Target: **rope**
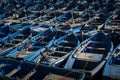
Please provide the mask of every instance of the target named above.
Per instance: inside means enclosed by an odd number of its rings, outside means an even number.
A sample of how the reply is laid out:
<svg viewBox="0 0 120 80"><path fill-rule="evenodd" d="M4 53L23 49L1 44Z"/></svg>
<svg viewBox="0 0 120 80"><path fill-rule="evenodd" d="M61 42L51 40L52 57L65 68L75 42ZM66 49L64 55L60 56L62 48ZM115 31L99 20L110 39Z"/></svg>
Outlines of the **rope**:
<svg viewBox="0 0 120 80"><path fill-rule="evenodd" d="M89 62L88 60L87 60L83 69L84 70L85 70ZM86 56L86 52L84 57L85 59ZM90 80L93 78L91 76ZM79 78L83 75L81 74L82 75L78 78L81 79ZM94 45L96 44L91 44ZM91 52L92 52L92 51L91 50Z"/></svg>
<svg viewBox="0 0 120 80"><path fill-rule="evenodd" d="M82 72L85 70L88 64L88 59L87 62L86 62ZM86 46L90 43L88 43L81 51L85 49L85 47L88 47ZM80 80L81 76L82 78L82 73L79 78L79 80ZM86 56L86 52L84 57L85 59Z"/></svg>

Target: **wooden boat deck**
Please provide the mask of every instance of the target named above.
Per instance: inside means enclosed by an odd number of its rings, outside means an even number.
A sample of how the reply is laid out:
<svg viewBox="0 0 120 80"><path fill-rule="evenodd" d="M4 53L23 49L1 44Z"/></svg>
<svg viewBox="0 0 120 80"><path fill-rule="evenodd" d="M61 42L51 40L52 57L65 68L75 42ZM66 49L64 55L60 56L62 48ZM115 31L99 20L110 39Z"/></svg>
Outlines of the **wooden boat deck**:
<svg viewBox="0 0 120 80"><path fill-rule="evenodd" d="M75 80L75 79L64 76L59 75L55 74L49 74L51 75L47 75L43 80Z"/></svg>
<svg viewBox="0 0 120 80"><path fill-rule="evenodd" d="M103 57L103 54L91 53L77 53L73 56L76 58L82 60L95 62L101 61Z"/></svg>
<svg viewBox="0 0 120 80"><path fill-rule="evenodd" d="M24 56L31 54L29 53L33 53L30 51L22 51L18 52L15 56L17 58L21 58L26 57Z"/></svg>

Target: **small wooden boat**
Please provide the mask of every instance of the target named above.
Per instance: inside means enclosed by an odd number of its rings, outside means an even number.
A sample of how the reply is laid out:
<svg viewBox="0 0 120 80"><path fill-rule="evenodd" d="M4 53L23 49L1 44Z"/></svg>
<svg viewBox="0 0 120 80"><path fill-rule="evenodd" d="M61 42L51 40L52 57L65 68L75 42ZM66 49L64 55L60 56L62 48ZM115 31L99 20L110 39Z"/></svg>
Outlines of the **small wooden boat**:
<svg viewBox="0 0 120 80"><path fill-rule="evenodd" d="M22 68L18 65L21 64L19 62L15 62L11 63L12 62L8 63L6 63L10 61L1 59L2 60L0 64L0 70L2 70L0 73L1 76L5 75L10 77L11 76L21 69ZM13 64L14 64L14 65L13 66ZM11 72L11 70L12 70L12 71Z"/></svg>
<svg viewBox="0 0 120 80"><path fill-rule="evenodd" d="M113 30L120 30L120 13L117 13L109 17L105 24L104 28L106 29Z"/></svg>
<svg viewBox="0 0 120 80"><path fill-rule="evenodd" d="M14 49L16 47L22 44L28 40L29 40L29 38L37 34L37 33L31 31L30 27L28 27L24 29L17 32L6 37L2 39L1 38L0 45L0 55L6 54L7 53Z"/></svg>
<svg viewBox="0 0 120 80"><path fill-rule="evenodd" d="M105 22L109 16L108 17L109 13L108 15L104 15L104 13L97 13L99 14L95 14L97 15L95 16L88 21L85 25L85 27L89 27L99 29L103 28Z"/></svg>
<svg viewBox="0 0 120 80"><path fill-rule="evenodd" d="M52 69L49 67L41 65L29 63L30 62L25 62L21 61L21 62L16 60L10 59L6 59L1 57L0 60L0 76L4 78L3 80L43 80L44 77L50 72L51 72ZM53 70L54 72L57 70ZM58 72L59 74L59 71Z"/></svg>
<svg viewBox="0 0 120 80"><path fill-rule="evenodd" d="M62 61L65 63L61 63L63 65L58 65L59 63L55 64L54 67L65 69L72 71L75 71L81 73L85 73L86 76L84 77L91 77L95 75L103 66L108 59L110 55L112 50L113 50L113 45L111 41L109 40L110 39L103 34L105 33L99 32L98 33L82 42L80 45L79 44L75 52L72 54L71 55L68 59L67 61Z"/></svg>
<svg viewBox="0 0 120 80"><path fill-rule="evenodd" d="M74 34L70 34L66 35L62 37L55 41L54 46L53 45L50 49L46 50L43 54L42 52L41 59L39 58L37 58L41 60L40 61L41 64L50 65L62 62L62 61L68 57L80 42L79 41L76 35Z"/></svg>
<svg viewBox="0 0 120 80"><path fill-rule="evenodd" d="M20 59L24 60L22 59L26 58L24 59L28 58L26 59L30 58L31 59L35 56L39 55L41 51L42 52L46 49L43 47L48 47L49 48L52 44L55 38L53 34L53 32L52 28L50 28L44 31L41 31L41 33L33 37L28 41L26 41L28 42L16 48L6 55L8 57Z"/></svg>
<svg viewBox="0 0 120 80"><path fill-rule="evenodd" d="M37 66L29 63L23 62L19 62L14 60L6 59L2 59L1 57L0 62L0 76L1 76L8 79L14 80L19 79L26 80L30 78L30 77L36 73L36 70Z"/></svg>
<svg viewBox="0 0 120 80"><path fill-rule="evenodd" d="M105 80L109 80L108 79L110 80L110 78L115 80L119 80L120 78L120 45L118 45L113 51L109 59L105 65L103 72L103 76Z"/></svg>

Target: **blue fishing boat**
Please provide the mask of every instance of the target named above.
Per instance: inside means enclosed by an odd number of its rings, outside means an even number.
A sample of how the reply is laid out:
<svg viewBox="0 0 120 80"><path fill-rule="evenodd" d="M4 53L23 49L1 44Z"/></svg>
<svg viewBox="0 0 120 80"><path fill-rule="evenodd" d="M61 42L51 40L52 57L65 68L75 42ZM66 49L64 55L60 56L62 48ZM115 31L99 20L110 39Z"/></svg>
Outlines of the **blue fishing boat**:
<svg viewBox="0 0 120 80"><path fill-rule="evenodd" d="M5 56L7 57L21 59L26 58L30 58L28 57L33 58L31 57L36 56L40 54L40 52L42 52L46 49L43 47L48 47L49 48L52 44L55 38L53 34L53 32L52 28L50 28L44 31L41 31L41 33L33 37L27 41L26 42L26 43L16 48L6 55Z"/></svg>
<svg viewBox="0 0 120 80"><path fill-rule="evenodd" d="M109 38L106 36L105 35L103 32L99 32L98 30L98 33L91 37L87 39L77 46L76 51L73 52L67 60L67 61L64 62L63 60L64 64L63 62L62 65L57 65L60 63L55 64L54 67L62 69L66 69L74 72L74 71L78 72L82 74L80 77L84 75L84 76L88 78L89 77L91 77L95 75L103 66L110 56L111 52L113 49L113 45Z"/></svg>
<svg viewBox="0 0 120 80"><path fill-rule="evenodd" d="M0 0L0 57L0 76L7 78L7 80L44 80L42 79L49 80L53 79L60 80L69 79L73 80L75 79L84 80L85 77L90 79L92 79L88 77L96 77L97 73L102 74L97 71L101 71L102 68L105 62L108 68L104 67L103 75L106 78L110 77L115 79L119 78L119 50L118 52L119 47L116 48L111 55L111 51L113 50L113 45L115 46L119 44L120 28L119 24L120 14L120 0ZM115 67L114 69L108 67L109 66ZM114 73L109 73L112 71ZM102 75L100 75L101 79ZM115 72L118 71L118 75L117 72Z"/></svg>
<svg viewBox="0 0 120 80"><path fill-rule="evenodd" d="M103 74L104 80L108 80L112 79L115 80L119 80L120 78L120 45L118 45L113 51L110 57L105 65L103 72Z"/></svg>
<svg viewBox="0 0 120 80"><path fill-rule="evenodd" d="M37 34L37 33L31 31L30 27L28 27L15 33L1 39L0 44L0 55L6 54L7 53L14 49L16 47L24 43L25 42L31 37Z"/></svg>
<svg viewBox="0 0 120 80"><path fill-rule="evenodd" d="M0 58L0 70L3 70L1 71L0 72L0 76L3 76L5 80L6 79L12 79L10 80L21 79L26 80L32 76L32 75L36 73L36 70L37 66L35 65L24 62L20 62L15 60L6 59Z"/></svg>
<svg viewBox="0 0 120 80"><path fill-rule="evenodd" d="M42 64L47 65L51 66L49 65L60 63L66 59L72 52L80 42L79 41L76 35L74 34L68 34L66 35L62 37L61 37L54 42L54 46L52 46L52 47L47 49L44 53L41 54L41 58L37 58L40 59L39 63Z"/></svg>
<svg viewBox="0 0 120 80"><path fill-rule="evenodd" d="M120 11L118 10L114 12L113 15L110 16L105 23L104 29L105 27L105 29L114 30L120 30L120 25L119 27L120 23L119 25L120 21L120 12L119 14Z"/></svg>
<svg viewBox="0 0 120 80"><path fill-rule="evenodd" d="M45 54L47 49L47 52L49 48L50 49L53 45L54 47L54 43L55 39L60 39L58 38L62 36L66 33L62 32L56 30L52 33L54 34L52 35L49 34L51 33L48 33L49 36L46 37L46 41L48 41L46 43L49 45L45 46L41 46L43 47L39 50L30 54L31 55L28 55L22 59L26 60L24 61L29 61L37 63L39 63L44 54L44 52ZM45 42L44 41L45 40L41 41L41 43ZM47 39L49 38L51 37L51 38L52 39ZM52 36L54 37L53 39Z"/></svg>

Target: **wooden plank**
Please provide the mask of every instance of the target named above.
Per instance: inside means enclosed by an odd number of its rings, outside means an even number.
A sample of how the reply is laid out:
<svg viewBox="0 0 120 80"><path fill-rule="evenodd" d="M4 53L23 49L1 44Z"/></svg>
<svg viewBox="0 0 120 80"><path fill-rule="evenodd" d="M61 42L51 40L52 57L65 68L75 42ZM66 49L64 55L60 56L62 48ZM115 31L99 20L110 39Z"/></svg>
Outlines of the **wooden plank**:
<svg viewBox="0 0 120 80"><path fill-rule="evenodd" d="M55 52L60 53L67 54L67 52L61 51L52 51Z"/></svg>
<svg viewBox="0 0 120 80"><path fill-rule="evenodd" d="M18 41L22 42L24 40L20 39L13 39L14 41Z"/></svg>
<svg viewBox="0 0 120 80"><path fill-rule="evenodd" d="M82 60L95 61L93 62L101 61L103 57L103 54L93 53L76 53L74 56L74 57L79 59Z"/></svg>
<svg viewBox="0 0 120 80"><path fill-rule="evenodd" d="M61 42L68 43L70 42L66 40L65 40Z"/></svg>
<svg viewBox="0 0 120 80"><path fill-rule="evenodd" d="M36 28L31 29L36 32L45 31L46 29L47 28L38 27Z"/></svg>
<svg viewBox="0 0 120 80"><path fill-rule="evenodd" d="M71 69L74 63L75 59L76 58L73 58L72 54L68 59L66 65L65 63L65 67L63 68L70 69ZM87 48L87 45L92 41L90 41L88 42L81 47L79 48L77 52L80 53L86 46Z"/></svg>
<svg viewBox="0 0 120 80"><path fill-rule="evenodd" d="M100 48L90 47L86 47L89 49L101 50L103 50L104 52L105 48Z"/></svg>
<svg viewBox="0 0 120 80"><path fill-rule="evenodd" d="M29 51L20 51L22 52L18 52L18 54L28 55L29 54L33 52Z"/></svg>
<svg viewBox="0 0 120 80"><path fill-rule="evenodd" d="M24 80L28 80L34 73L35 75L36 70L34 69L26 75L23 79Z"/></svg>
<svg viewBox="0 0 120 80"><path fill-rule="evenodd" d="M58 56L49 56L53 58L51 59L57 59L61 57Z"/></svg>
<svg viewBox="0 0 120 80"><path fill-rule="evenodd" d="M4 67L6 65L4 64L0 64L0 68Z"/></svg>
<svg viewBox="0 0 120 80"><path fill-rule="evenodd" d="M57 47L64 48L71 49L73 47L63 46L59 46Z"/></svg>
<svg viewBox="0 0 120 80"><path fill-rule="evenodd" d="M75 44L75 42L73 41L74 42L65 40L61 42L66 43Z"/></svg>
<svg viewBox="0 0 120 80"><path fill-rule="evenodd" d="M17 36L24 36L26 35L20 34Z"/></svg>
<svg viewBox="0 0 120 80"><path fill-rule="evenodd" d="M114 57L116 57L120 55L120 50L119 52L114 54ZM117 57L117 59L118 59L118 58Z"/></svg>
<svg viewBox="0 0 120 80"><path fill-rule="evenodd" d="M11 43L5 43L5 45L10 45L15 46L17 44Z"/></svg>
<svg viewBox="0 0 120 80"><path fill-rule="evenodd" d="M18 66L18 67L12 70L12 71L5 75L5 76L10 77L16 73L21 69L21 66Z"/></svg>
<svg viewBox="0 0 120 80"><path fill-rule="evenodd" d="M16 58L23 58L33 52L28 51L24 51L22 52L22 51L15 55Z"/></svg>
<svg viewBox="0 0 120 80"><path fill-rule="evenodd" d="M75 80L75 79L68 77L60 75L54 74L49 74L51 75L47 75L43 80Z"/></svg>

